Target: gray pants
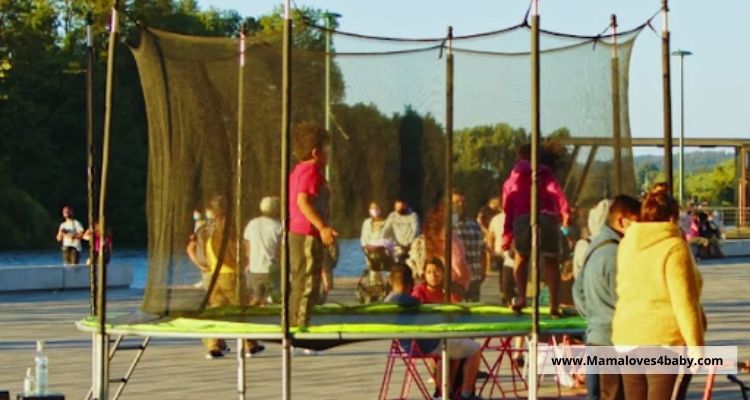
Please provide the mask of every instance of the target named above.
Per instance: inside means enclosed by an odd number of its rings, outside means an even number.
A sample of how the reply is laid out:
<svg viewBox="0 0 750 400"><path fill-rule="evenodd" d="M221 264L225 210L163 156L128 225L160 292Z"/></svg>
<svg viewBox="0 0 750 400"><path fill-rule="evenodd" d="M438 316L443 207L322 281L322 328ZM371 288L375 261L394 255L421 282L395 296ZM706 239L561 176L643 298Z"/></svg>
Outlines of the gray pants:
<svg viewBox="0 0 750 400"><path fill-rule="evenodd" d="M309 325L312 308L317 302L317 298L320 291L323 256L323 246L320 238L316 237L290 233L289 238L290 260L290 277L291 289L289 309L290 313L290 325L301 327Z"/></svg>

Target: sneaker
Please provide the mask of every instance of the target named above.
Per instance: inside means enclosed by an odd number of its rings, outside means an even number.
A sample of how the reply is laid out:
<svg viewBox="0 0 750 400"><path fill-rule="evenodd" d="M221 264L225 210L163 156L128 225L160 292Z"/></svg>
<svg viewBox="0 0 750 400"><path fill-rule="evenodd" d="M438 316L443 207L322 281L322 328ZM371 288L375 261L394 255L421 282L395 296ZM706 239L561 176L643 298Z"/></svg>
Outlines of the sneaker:
<svg viewBox="0 0 750 400"><path fill-rule="evenodd" d="M292 347L292 355L297 356L303 356L301 355L309 356L313 356L318 354L318 352L314 350L310 349L294 347Z"/></svg>
<svg viewBox="0 0 750 400"><path fill-rule="evenodd" d="M478 396L477 396L472 393L473 394L471 394L467 396L459 395L458 398L460 400L483 400Z"/></svg>
<svg viewBox="0 0 750 400"><path fill-rule="evenodd" d="M205 358L209 360L214 359L218 359L224 357L224 355L222 351L220 350L211 350L206 354Z"/></svg>
<svg viewBox="0 0 750 400"><path fill-rule="evenodd" d="M265 346L261 344L257 344L257 345L248 350L245 354L245 357L249 358L262 352L265 350Z"/></svg>

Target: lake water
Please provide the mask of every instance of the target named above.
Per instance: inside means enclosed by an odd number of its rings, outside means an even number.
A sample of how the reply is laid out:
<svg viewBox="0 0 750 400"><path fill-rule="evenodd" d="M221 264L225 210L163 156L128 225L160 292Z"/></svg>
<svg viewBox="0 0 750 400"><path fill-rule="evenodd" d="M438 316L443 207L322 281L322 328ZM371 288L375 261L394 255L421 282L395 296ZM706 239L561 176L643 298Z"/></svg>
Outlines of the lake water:
<svg viewBox="0 0 750 400"><path fill-rule="evenodd" d="M50 265L61 264L61 253L57 248L48 250L22 251L10 251L0 252L0 268L8 266L17 266ZM115 265L131 265L133 274L133 281L130 287L139 288L145 288L148 267L146 249L120 249L114 248L111 263ZM349 277L360 276L364 267L364 257L358 239L345 239L340 241L340 259L334 275ZM89 250L85 249L81 258L84 263Z"/></svg>

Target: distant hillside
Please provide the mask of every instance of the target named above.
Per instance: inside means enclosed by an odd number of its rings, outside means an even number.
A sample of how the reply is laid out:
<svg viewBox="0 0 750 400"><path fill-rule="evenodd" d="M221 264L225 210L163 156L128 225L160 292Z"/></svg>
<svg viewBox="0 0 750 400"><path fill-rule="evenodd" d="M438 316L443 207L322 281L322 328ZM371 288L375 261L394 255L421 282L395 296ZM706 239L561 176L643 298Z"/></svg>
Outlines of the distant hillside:
<svg viewBox="0 0 750 400"><path fill-rule="evenodd" d="M686 173L703 172L713 170L719 164L735 157L732 152L706 151L693 152L685 153L685 169ZM651 164L658 170L663 170L663 157L660 155L641 155L634 158L635 170L638 171L643 167ZM677 171L679 155L676 151L673 156L675 171Z"/></svg>

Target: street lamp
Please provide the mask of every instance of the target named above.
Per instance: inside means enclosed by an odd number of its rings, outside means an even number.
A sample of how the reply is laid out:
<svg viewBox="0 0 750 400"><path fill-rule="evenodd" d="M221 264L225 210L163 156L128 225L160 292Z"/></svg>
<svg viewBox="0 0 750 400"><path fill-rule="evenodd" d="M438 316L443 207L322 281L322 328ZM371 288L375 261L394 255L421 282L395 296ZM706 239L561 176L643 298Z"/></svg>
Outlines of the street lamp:
<svg viewBox="0 0 750 400"><path fill-rule="evenodd" d="M684 65L684 60L685 56L689 56L693 53L683 49L679 49L670 53L674 56L680 56L680 130L679 153L679 190L678 194L680 203L682 206L684 199L684 141Z"/></svg>

